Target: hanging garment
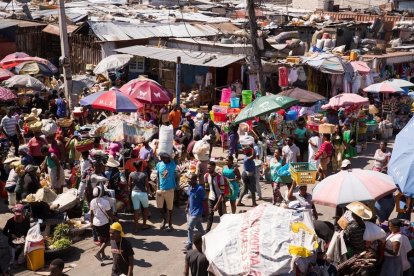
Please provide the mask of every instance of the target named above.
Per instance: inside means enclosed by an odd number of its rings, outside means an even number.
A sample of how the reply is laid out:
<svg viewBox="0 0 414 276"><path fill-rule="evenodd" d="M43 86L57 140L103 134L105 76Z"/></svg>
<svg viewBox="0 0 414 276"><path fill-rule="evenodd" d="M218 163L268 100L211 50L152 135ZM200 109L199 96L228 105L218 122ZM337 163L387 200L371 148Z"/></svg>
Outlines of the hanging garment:
<svg viewBox="0 0 414 276"><path fill-rule="evenodd" d="M288 82L291 84L295 83L298 79L298 72L296 68L291 68L288 76Z"/></svg>

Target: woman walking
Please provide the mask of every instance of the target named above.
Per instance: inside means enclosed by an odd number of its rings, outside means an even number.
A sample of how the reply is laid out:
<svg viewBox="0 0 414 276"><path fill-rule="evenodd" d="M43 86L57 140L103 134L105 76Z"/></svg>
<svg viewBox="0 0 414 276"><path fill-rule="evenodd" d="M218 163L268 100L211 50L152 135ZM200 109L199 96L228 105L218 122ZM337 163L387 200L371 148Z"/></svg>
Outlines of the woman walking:
<svg viewBox="0 0 414 276"><path fill-rule="evenodd" d="M344 151L345 147L343 139L343 135L341 129L339 125L335 125L335 131L332 135L331 140L334 150L334 153L332 157L332 163L333 171L338 171L341 169Z"/></svg>
<svg viewBox="0 0 414 276"><path fill-rule="evenodd" d="M279 169L282 167L283 163L283 159L281 156L281 149L279 148L274 151L274 156L270 161L269 165L271 177L272 181L273 195L272 203L273 205L282 203L283 198L280 191L280 185L282 182L281 178L278 173Z"/></svg>
<svg viewBox="0 0 414 276"><path fill-rule="evenodd" d="M143 222L142 229L147 229L150 227L146 224L147 220L149 203L148 198L149 185L147 176L142 170L143 161L139 160L133 163L136 171L132 172L129 176L128 184L132 191L131 196L132 201L134 210L134 216L135 230L138 231L138 227L139 213L141 209L143 218Z"/></svg>
<svg viewBox="0 0 414 276"><path fill-rule="evenodd" d="M41 149L42 154L45 156L45 159L41 166L42 171L49 173L51 184L52 189L58 194L62 193L65 180L65 177L63 168L60 163L59 160L55 154L50 152L48 146L44 145Z"/></svg>
<svg viewBox="0 0 414 276"><path fill-rule="evenodd" d="M235 214L236 212L236 201L237 201L240 189L238 184L241 179L241 174L239 170L234 164L234 159L231 155L227 157L227 164L223 169L222 174L225 178L226 177L229 182L230 192L229 198L231 206L232 213Z"/></svg>
<svg viewBox="0 0 414 276"><path fill-rule="evenodd" d="M356 156L357 154L355 146L355 141L352 137L351 131L350 128L349 123L348 123L344 125L343 130L343 141L345 145L346 148L344 153L344 157L347 159L349 159Z"/></svg>

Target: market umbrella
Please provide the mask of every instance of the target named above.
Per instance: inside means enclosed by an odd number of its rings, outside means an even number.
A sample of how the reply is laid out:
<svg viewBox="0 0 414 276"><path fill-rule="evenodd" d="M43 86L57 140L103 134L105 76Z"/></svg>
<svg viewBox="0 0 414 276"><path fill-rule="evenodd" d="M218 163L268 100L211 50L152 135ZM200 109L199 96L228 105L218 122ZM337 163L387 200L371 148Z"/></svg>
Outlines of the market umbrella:
<svg viewBox="0 0 414 276"><path fill-rule="evenodd" d="M226 214L221 217L218 225L203 237L203 251L209 262L209 271L216 275L287 275L291 272L292 262L296 260L300 262L297 257L307 257L313 254L317 246L317 239L310 213L306 211L302 212L295 210L282 208L265 203L244 213L238 214Z"/></svg>
<svg viewBox="0 0 414 276"><path fill-rule="evenodd" d="M91 136L96 136L99 131L103 138L109 141L114 142L128 142L134 144L140 143L139 142L140 137L144 137L145 140L150 140L154 135L158 133L158 128L154 125L146 121L142 120L137 121L129 116L124 114L116 114L118 115L111 116L107 118L102 121L90 132Z"/></svg>
<svg viewBox="0 0 414 276"><path fill-rule="evenodd" d="M5 86L11 88L11 87L18 88L26 88L35 90L39 91L44 89L46 88L44 84L40 81L33 77L29 75L15 75L3 82Z"/></svg>
<svg viewBox="0 0 414 276"><path fill-rule="evenodd" d="M376 93L393 93L404 92L404 90L402 88L391 82L383 82L379 83L373 84L363 89L363 91L367 92Z"/></svg>
<svg viewBox="0 0 414 276"><path fill-rule="evenodd" d="M414 86L414 83L411 82L406 80L400 79L390 79L383 82L386 83L390 83L396 86L401 88L412 87Z"/></svg>
<svg viewBox="0 0 414 276"><path fill-rule="evenodd" d="M0 67L7 68L11 68L15 66L20 63L19 59L31 57L29 55L23 52L15 52L4 57L0 62Z"/></svg>
<svg viewBox="0 0 414 276"><path fill-rule="evenodd" d="M76 94L80 94L83 90L85 88L91 88L97 83L96 78L95 76L83 75L76 75L72 76L72 93Z"/></svg>
<svg viewBox="0 0 414 276"><path fill-rule="evenodd" d="M362 75L366 75L366 74L370 73L371 69L366 62L360 61L351 61L350 63L355 71Z"/></svg>
<svg viewBox="0 0 414 276"><path fill-rule="evenodd" d="M307 65L323 73L332 74L343 74L348 71L353 71L353 68L348 66L348 63L344 62L341 57L331 54L325 53L321 53L315 56L307 57L303 57L303 64Z"/></svg>
<svg viewBox="0 0 414 276"><path fill-rule="evenodd" d="M275 111L282 109L286 109L298 103L298 100L289 97L276 95L270 95L266 96L263 96L256 99L245 107L241 111L235 119L234 123L238 123L249 120L262 115L268 114Z"/></svg>
<svg viewBox="0 0 414 276"><path fill-rule="evenodd" d="M11 72L9 70L0 68L0 81L3 81L10 78L11 77L15 75Z"/></svg>
<svg viewBox="0 0 414 276"><path fill-rule="evenodd" d="M299 100L299 104L306 105L311 105L319 101L327 99L321 95L311 91L306 90L299 88L295 88L283 91L277 94L277 95L286 96L295 99Z"/></svg>
<svg viewBox="0 0 414 276"><path fill-rule="evenodd" d="M103 91L92 94L80 100L80 104L84 106L90 106L95 109L105 110L115 112L136 112L138 109L143 107L143 104L140 103L135 99L123 93L119 90L115 88L112 88L108 91Z"/></svg>
<svg viewBox="0 0 414 276"><path fill-rule="evenodd" d="M46 65L42 63L33 61L26 61L28 62L23 62L15 66L15 69L14 69L17 74L24 75L26 74L31 75L37 75L39 74L47 76L51 76L53 75L53 71Z"/></svg>
<svg viewBox="0 0 414 276"><path fill-rule="evenodd" d="M27 62L35 62L43 64L45 66L54 74L58 72L58 68L49 61L45 59L39 57L23 56L25 55L6 61L3 65L0 61L0 65L4 68L9 68L9 69L17 66L22 63Z"/></svg>
<svg viewBox="0 0 414 276"><path fill-rule="evenodd" d="M128 54L115 54L107 57L101 60L96 66L93 72L96 74L103 74L107 72L108 71L119 69L126 65L130 61L133 56Z"/></svg>
<svg viewBox="0 0 414 276"><path fill-rule="evenodd" d="M171 101L169 93L157 82L148 78L144 78L140 77L141 78L134 79L130 81L121 87L120 90L126 94L135 98L139 101L143 103L158 104L167 104Z"/></svg>
<svg viewBox="0 0 414 276"><path fill-rule="evenodd" d="M322 106L322 109L334 109L356 105L362 105L367 104L369 103L368 99L353 93L344 93L335 96L331 98L327 104Z"/></svg>
<svg viewBox="0 0 414 276"><path fill-rule="evenodd" d="M343 205L355 201L377 200L395 191L397 188L392 178L385 174L371 170L354 169L350 170L344 170L328 177L323 180L314 187L312 197L313 202L320 204L334 207L339 205Z"/></svg>
<svg viewBox="0 0 414 276"><path fill-rule="evenodd" d="M388 174L393 178L395 182L400 188L402 192L410 195L414 195L414 129L414 116L407 124L399 133L396 137L392 153L391 158L388 165Z"/></svg>
<svg viewBox="0 0 414 276"><path fill-rule="evenodd" d="M0 101L2 101L2 102L15 100L17 97L11 90L3 87L0 87Z"/></svg>

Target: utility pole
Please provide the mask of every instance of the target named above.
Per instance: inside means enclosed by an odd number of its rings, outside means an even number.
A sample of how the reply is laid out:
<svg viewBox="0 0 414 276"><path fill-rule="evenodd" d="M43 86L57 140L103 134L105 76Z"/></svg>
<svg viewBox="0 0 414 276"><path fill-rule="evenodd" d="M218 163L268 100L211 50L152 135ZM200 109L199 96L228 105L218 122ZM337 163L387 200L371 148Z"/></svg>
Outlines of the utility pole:
<svg viewBox="0 0 414 276"><path fill-rule="evenodd" d="M179 106L180 104L180 93L181 89L180 85L181 73L181 57L177 57L176 68L176 105Z"/></svg>
<svg viewBox="0 0 414 276"><path fill-rule="evenodd" d="M67 27L65 11L65 7L64 0L59 0L59 27L60 37L61 53L60 62L62 66L63 70L64 84L64 91L66 99L68 99L69 103L69 109L72 110L75 104L74 102L74 98L72 94L72 74L70 66L69 44L68 42Z"/></svg>
<svg viewBox="0 0 414 276"><path fill-rule="evenodd" d="M265 87L265 82L261 60L261 56L260 51L257 40L257 33L258 29L255 12L255 7L254 0L247 0L247 6L246 6L249 18L250 30L250 37L253 50L253 64L255 64L255 67L257 71L257 73L259 88L260 93L264 96L266 94Z"/></svg>

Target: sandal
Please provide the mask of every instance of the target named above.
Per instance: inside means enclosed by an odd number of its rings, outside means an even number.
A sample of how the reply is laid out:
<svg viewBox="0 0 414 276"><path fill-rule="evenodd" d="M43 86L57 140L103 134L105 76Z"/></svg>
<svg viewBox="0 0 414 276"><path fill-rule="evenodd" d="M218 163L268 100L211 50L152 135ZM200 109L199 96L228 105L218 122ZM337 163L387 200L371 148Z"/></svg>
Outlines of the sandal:
<svg viewBox="0 0 414 276"><path fill-rule="evenodd" d="M102 262L103 261L101 257L102 256L100 256L97 254L94 255L94 256L98 261Z"/></svg>
<svg viewBox="0 0 414 276"><path fill-rule="evenodd" d="M245 207L244 206L246 205L242 203L237 203L236 207L237 206Z"/></svg>
<svg viewBox="0 0 414 276"><path fill-rule="evenodd" d="M110 256L106 255L105 254L102 258L102 260L109 260L112 258Z"/></svg>

